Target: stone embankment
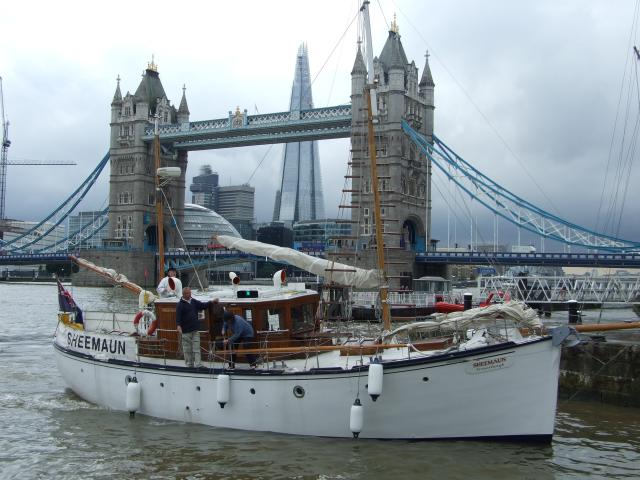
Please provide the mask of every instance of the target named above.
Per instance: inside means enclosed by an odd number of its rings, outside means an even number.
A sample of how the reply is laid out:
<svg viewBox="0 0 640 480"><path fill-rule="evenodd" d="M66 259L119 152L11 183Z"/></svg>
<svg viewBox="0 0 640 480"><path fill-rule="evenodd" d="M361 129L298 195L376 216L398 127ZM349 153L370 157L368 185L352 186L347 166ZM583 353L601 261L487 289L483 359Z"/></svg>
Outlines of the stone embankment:
<svg viewBox="0 0 640 480"><path fill-rule="evenodd" d="M562 354L559 388L560 398L567 399L599 401L603 403L640 408L640 332L636 330L606 332L604 335L581 335L583 341L577 346L564 348Z"/></svg>

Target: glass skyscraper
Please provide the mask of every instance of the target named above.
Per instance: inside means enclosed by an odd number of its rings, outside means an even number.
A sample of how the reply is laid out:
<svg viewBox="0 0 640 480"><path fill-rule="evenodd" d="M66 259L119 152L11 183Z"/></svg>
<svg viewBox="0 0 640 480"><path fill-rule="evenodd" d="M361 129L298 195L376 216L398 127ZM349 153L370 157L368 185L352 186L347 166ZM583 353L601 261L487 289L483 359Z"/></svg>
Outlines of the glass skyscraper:
<svg viewBox="0 0 640 480"><path fill-rule="evenodd" d="M324 217L324 207L321 176L319 164L318 146L316 141L304 141L306 142L287 143L284 150L281 183L280 188L276 195L273 220L290 223L295 221L320 219ZM298 51L290 104L290 111L294 112L313 108L308 55L306 44L302 44Z"/></svg>
<svg viewBox="0 0 640 480"><path fill-rule="evenodd" d="M192 193L192 203L205 207L211 210L217 210L216 199L216 190L218 186L218 182L219 178L217 173L213 172L209 165L202 165L200 171L200 175L193 177L190 189Z"/></svg>

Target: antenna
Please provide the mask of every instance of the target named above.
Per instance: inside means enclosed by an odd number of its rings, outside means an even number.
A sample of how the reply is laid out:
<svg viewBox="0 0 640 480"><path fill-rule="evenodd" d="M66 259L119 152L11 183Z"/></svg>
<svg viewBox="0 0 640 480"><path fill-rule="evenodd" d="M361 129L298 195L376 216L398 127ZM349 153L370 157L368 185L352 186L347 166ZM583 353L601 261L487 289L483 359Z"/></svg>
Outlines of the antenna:
<svg viewBox="0 0 640 480"><path fill-rule="evenodd" d="M375 88L375 84L373 66L373 52L371 31L369 13L369 0L364 0L361 10L363 17L363 22L365 41L365 52L367 67L367 82L370 86L371 104L371 113L374 118L378 116L377 107L377 96Z"/></svg>

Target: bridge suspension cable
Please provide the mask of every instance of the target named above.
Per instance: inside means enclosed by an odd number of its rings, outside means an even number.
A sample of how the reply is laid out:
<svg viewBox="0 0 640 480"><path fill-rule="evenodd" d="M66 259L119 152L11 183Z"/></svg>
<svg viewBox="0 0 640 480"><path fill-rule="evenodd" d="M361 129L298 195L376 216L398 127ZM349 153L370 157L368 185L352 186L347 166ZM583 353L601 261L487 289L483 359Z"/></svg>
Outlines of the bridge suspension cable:
<svg viewBox="0 0 640 480"><path fill-rule="evenodd" d="M69 232L66 237L48 246L38 249L34 249L34 253L48 253L64 251L73 251L83 243L92 238L108 224L108 207L100 211L98 215L85 223L77 230L73 232Z"/></svg>
<svg viewBox="0 0 640 480"><path fill-rule="evenodd" d="M595 232L567 221L540 208L514 194L489 178L458 155L441 140L434 135L434 144L430 143L404 120L401 127L414 143L432 162L440 170L461 189L486 208L517 226L543 237L571 245L614 252L640 251L640 243L617 238ZM458 175L453 175L445 166L450 165Z"/></svg>
<svg viewBox="0 0 640 480"><path fill-rule="evenodd" d="M83 182L67 199L45 218L26 232L9 241L0 240L0 247L8 253L18 253L26 249L53 232L74 210L86 195L97 179L107 163L110 157L108 152L96 167ZM51 219L55 219L52 222L48 223Z"/></svg>

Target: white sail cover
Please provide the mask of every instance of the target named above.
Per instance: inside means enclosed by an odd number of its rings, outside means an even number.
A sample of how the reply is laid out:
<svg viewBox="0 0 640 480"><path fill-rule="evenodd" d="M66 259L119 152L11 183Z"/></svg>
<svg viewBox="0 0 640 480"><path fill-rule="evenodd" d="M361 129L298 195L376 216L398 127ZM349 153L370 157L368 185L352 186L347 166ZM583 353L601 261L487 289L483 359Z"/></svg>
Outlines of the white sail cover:
<svg viewBox="0 0 640 480"><path fill-rule="evenodd" d="M314 274L323 276L329 282L361 288L379 288L383 282L383 277L379 270L367 270L308 255L290 248L271 245L260 242L247 240L230 236L220 235L216 237L218 242L229 249L234 249L260 256L265 256L277 261L285 262Z"/></svg>

